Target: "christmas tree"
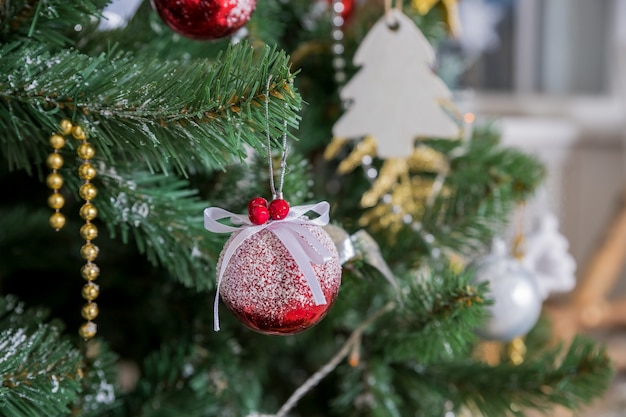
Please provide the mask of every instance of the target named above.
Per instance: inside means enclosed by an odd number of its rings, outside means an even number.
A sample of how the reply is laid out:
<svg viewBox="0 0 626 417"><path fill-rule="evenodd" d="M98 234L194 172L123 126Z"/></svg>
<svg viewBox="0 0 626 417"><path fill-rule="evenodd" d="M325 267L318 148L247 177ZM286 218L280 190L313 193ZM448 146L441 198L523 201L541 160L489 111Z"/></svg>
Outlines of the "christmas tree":
<svg viewBox="0 0 626 417"><path fill-rule="evenodd" d="M521 415L531 410L548 411L556 404L574 410L603 394L614 371L603 347L581 336L567 344L553 345L548 321L541 319L524 335L526 351L518 361L506 352L513 340L502 341L502 357L488 363L480 354L480 333L494 301L489 282L476 280L476 264L511 221L513 211L531 197L546 175L536 158L500 145L497 129L487 123L469 129L462 116L447 110L464 134L457 138L419 138L410 154L387 165L370 141L333 141L332 127L345 111L339 92L343 76L350 78L362 70L348 63L367 32L386 11L380 3L266 0L258 3L209 1L211 7L237 9L239 20L197 21L202 15L176 12L197 2L144 1L124 24L112 27L106 0L7 0L0 2L0 122L2 126L0 178L7 193L0 204L2 255L0 266L0 415L9 417L60 416L386 416ZM231 271L227 251L234 234L206 229L240 229L249 216L252 223L246 230L265 230L273 247L258 252L281 262L288 258L320 275L328 260L314 260L321 253L331 254L340 267L341 287L309 299L319 282L294 268L301 303L316 315L298 329L268 329L263 316L251 331L249 317L227 312L244 297L227 292L247 277ZM450 18L436 1L426 10L406 4L402 8L434 47L449 35ZM299 224L292 245L272 237L272 225L288 224L297 213ZM247 239L232 254L244 268L259 261ZM234 224L202 219L207 207L228 215ZM307 246L317 235L331 238L332 247ZM249 305L257 319L267 310L293 307ZM221 330L214 330L216 300ZM362 197L374 191L376 196L364 205ZM267 267L267 281L280 279ZM223 275L221 295L219 299L217 277ZM264 292L255 281L248 288Z"/></svg>

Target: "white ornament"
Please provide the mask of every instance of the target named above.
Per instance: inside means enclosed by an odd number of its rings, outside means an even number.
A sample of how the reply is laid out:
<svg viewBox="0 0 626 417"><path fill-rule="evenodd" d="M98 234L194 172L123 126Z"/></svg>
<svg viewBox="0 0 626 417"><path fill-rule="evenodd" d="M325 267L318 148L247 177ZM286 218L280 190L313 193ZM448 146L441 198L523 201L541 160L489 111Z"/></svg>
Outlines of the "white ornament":
<svg viewBox="0 0 626 417"><path fill-rule="evenodd" d="M548 213L541 217L535 230L527 235L525 241L525 253L522 263L536 275L542 299L546 299L553 293L571 291L576 283L575 273L576 269L576 262L568 251L569 242L559 231L559 221L555 215Z"/></svg>
<svg viewBox="0 0 626 417"><path fill-rule="evenodd" d="M113 0L103 9L103 18L100 22L99 29L104 31L116 29L124 27L137 11L143 0Z"/></svg>
<svg viewBox="0 0 626 417"><path fill-rule="evenodd" d="M412 20L398 9L393 8L373 26L361 43L354 57L354 64L362 67L340 92L341 98L349 103L347 110L333 127L333 134L335 138L357 139L370 134L377 141L377 155L382 159L408 157L412 154L415 140L420 137L458 138L460 133L459 125L442 109L442 103L451 100L452 93L433 71L435 54L430 44Z"/></svg>
<svg viewBox="0 0 626 417"><path fill-rule="evenodd" d="M502 240L495 240L491 253L474 263L476 274L474 280L478 282L489 282L489 288L488 296L495 303L487 307L489 315L483 327L476 330L477 334L484 339L491 340L509 341L515 338L526 334L533 328L540 316L543 300L535 276L520 262L507 254L506 246Z"/></svg>
<svg viewBox="0 0 626 417"><path fill-rule="evenodd" d="M504 15L503 5L485 0L464 0L458 4L461 25L464 29L459 39L462 48L469 56L474 57L486 51L491 51L497 48L500 44L500 39L497 31L497 27Z"/></svg>

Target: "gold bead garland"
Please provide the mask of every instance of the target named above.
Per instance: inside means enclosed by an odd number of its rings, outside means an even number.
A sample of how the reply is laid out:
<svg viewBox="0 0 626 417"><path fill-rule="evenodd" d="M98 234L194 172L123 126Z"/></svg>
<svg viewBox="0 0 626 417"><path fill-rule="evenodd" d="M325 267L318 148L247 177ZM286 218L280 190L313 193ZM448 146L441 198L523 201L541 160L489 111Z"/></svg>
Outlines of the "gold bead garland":
<svg viewBox="0 0 626 417"><path fill-rule="evenodd" d="M85 224L80 228L80 235L86 241L80 250L80 255L87 262L81 269L81 276L87 281L82 290L82 296L88 302L81 308L81 314L87 321L80 326L79 335L86 340L93 338L98 330L93 320L99 315L98 305L93 301L99 296L99 286L93 282L99 275L99 267L93 262L97 257L100 249L91 242L98 236L98 229L91 221L97 217L97 208L90 202L97 196L97 189L91 181L96 176L96 169L88 162L95 156L95 150L91 144L87 142L87 137L81 126L75 125L68 119L63 119L59 125L59 132L52 134L48 140L54 151L48 155L47 162L48 167L52 170L46 179L46 184L53 192L48 199L48 205L56 211L49 218L50 225L58 232L65 224L67 219L60 211L66 201L59 191L64 182L63 177L57 172L63 165L64 161L62 156L59 152L65 145L65 136L70 135L82 142L77 148L77 156L85 162L78 168L78 175L85 182L79 189L79 195L85 202L79 212L81 218L85 220Z"/></svg>
<svg viewBox="0 0 626 417"><path fill-rule="evenodd" d="M72 124L68 119L63 119L59 125L59 132L52 134L49 139L49 145L53 148L53 152L48 155L46 162L48 167L52 170L46 179L46 185L54 191L48 198L48 206L56 211L49 217L49 223L51 227L58 231L65 225L66 219L60 210L65 205L65 200L63 196L59 191L64 182L63 178L57 171L62 167L64 162L63 157L59 152L65 145L65 135L71 134Z"/></svg>
<svg viewBox="0 0 626 417"><path fill-rule="evenodd" d="M73 137L82 142L77 148L77 154L84 162L78 169L79 177L84 181L79 190L79 195L85 202L80 209L79 213L85 223L80 229L80 235L86 241L80 250L80 255L86 262L81 269L81 276L87 281L82 290L82 297L88 302L81 308L81 315L87 321L80 326L79 335L86 340L93 338L97 331L97 326L93 321L99 314L98 305L93 301L99 296L99 286L94 282L99 275L99 267L93 262L98 256L99 248L91 242L98 236L98 229L91 221L97 217L97 209L91 202L97 195L97 189L91 181L96 176L96 171L89 161L95 156L95 150L91 144L87 142L87 137L81 126L74 126L71 132Z"/></svg>

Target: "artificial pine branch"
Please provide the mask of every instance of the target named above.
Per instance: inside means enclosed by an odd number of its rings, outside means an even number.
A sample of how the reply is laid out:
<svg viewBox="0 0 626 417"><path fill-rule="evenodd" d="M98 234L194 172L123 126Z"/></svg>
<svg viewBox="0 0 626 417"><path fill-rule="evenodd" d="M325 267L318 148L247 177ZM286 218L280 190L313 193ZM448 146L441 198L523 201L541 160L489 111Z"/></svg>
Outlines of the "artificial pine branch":
<svg viewBox="0 0 626 417"><path fill-rule="evenodd" d="M138 66L129 54L119 53L90 57L71 49L49 54L45 46L29 43L14 43L1 48L0 72L6 75L4 93L0 94L0 124L4 125L8 134L1 139L8 165L13 169L24 169L31 173L32 165L42 160L49 151L47 136L54 131L62 113L73 115L83 123L97 149L101 170L107 170L95 181L106 186L98 203L111 232L119 226L126 242L128 230L133 229L140 251L146 253L150 261L163 264L181 282L201 288L212 288L212 282L206 280L212 262L207 262L208 254L220 252L214 238L203 239L201 213L204 206L194 197L197 193L175 178L150 177L142 168L165 173L209 171L246 157L245 144L264 152L266 124L275 139L283 132L285 120L291 127L297 125L299 97L292 88L293 77L288 68L288 59L284 53L270 48L257 51L242 43L229 49L214 62L198 61L191 65L154 61ZM272 80L270 91L269 119L264 118L265 82L270 76ZM66 183L69 192L75 195L80 184L71 176ZM149 218L132 209L151 209ZM131 215L133 225L124 225ZM149 183L154 184L150 190L144 186ZM68 143L70 150L77 145Z"/></svg>
<svg viewBox="0 0 626 417"><path fill-rule="evenodd" d="M12 328L0 332L0 348L3 352L1 358L0 378L2 385L0 392L0 409L6 417L30 417L36 415L57 415L65 411L70 403L76 400L79 394L78 365L81 359L77 350L71 350L70 343L60 343L60 332L54 327L43 325L31 333L22 328Z"/></svg>
<svg viewBox="0 0 626 417"><path fill-rule="evenodd" d="M28 310L16 297L6 296L0 300L0 414L9 417L29 417L41 415L56 416L65 413L71 403L77 400L81 390L80 382L82 357L79 351L72 346L69 341L61 336L63 328L57 323L43 323L48 314L42 310Z"/></svg>
<svg viewBox="0 0 626 417"><path fill-rule="evenodd" d="M170 276L185 285L203 291L214 287L214 268L217 261L217 255L224 243L224 237L205 233L203 226L202 211L208 204L200 199L197 191L190 187L189 181L180 178L175 175L156 174L139 170L131 164L119 164L113 169L101 170L98 179L99 194L98 199L99 219L107 226L112 238L120 238L124 244L132 243L137 245L139 251L155 266L159 265L169 271ZM68 184L77 189L80 185L77 178L68 178Z"/></svg>
<svg viewBox="0 0 626 417"><path fill-rule="evenodd" d="M120 402L119 397L118 376L117 367L119 356L111 350L105 340L93 339L89 342L81 346L82 350L81 379L81 395L71 406L71 415L77 415L81 417L98 417L119 406Z"/></svg>
<svg viewBox="0 0 626 417"><path fill-rule="evenodd" d="M390 241L389 235L383 232L375 233L379 240L388 243L383 246L387 261L398 268L411 268L426 262L436 253L461 255L471 259L484 251L486 242L504 231L516 206L531 197L546 175L545 167L537 158L515 149L501 146L498 133L489 126L476 130L473 139L466 143L458 141L429 141L425 144L445 154L450 161L450 169L443 186L447 192L439 192L431 205L425 204L420 220L421 227L417 232L411 227L405 227ZM426 178L433 175L425 173Z"/></svg>
<svg viewBox="0 0 626 417"><path fill-rule="evenodd" d="M414 377L431 381L432 387L448 393L450 399L456 404L464 404L485 417L513 415L524 415L530 408L546 412L558 403L574 410L606 391L613 372L611 362L604 348L599 348L593 341L579 336L573 340L569 348L557 347L549 350L542 356L518 365L504 364L493 366L478 362L459 362L443 363L426 367L414 367L407 376L414 371Z"/></svg>
<svg viewBox="0 0 626 417"><path fill-rule="evenodd" d="M196 61L183 65L177 62L137 62L128 54L120 53L90 57L68 49L54 54L47 52L45 46L28 43L5 44L0 50L0 71L3 75L0 85L0 123L7 128L7 136L3 138L3 146L13 158L9 163L23 169L32 163L40 161L47 150L46 140L50 132L54 132L62 114L80 124L94 139L101 159L111 164L120 158L144 163L153 169L168 172L173 164L180 172L191 166L222 167L234 157L245 158L244 143L258 150L262 149L266 123L273 138L280 137L284 120L292 127L297 127L300 99L293 87L293 76L289 71L287 55L269 47L257 52L244 42L230 48L214 62ZM265 83L271 76L270 120L264 120Z"/></svg>
<svg viewBox="0 0 626 417"><path fill-rule="evenodd" d="M64 335L64 326L57 320L49 320L49 312L40 308L26 308L25 304L13 295L7 295L0 300L0 376L0 415L8 417L65 416L70 413L84 417L97 416L113 406L116 398L115 373L115 365L118 358L104 342L96 341L84 346L87 350L82 352L71 339Z"/></svg>
<svg viewBox="0 0 626 417"><path fill-rule="evenodd" d="M386 314L393 310L396 306L396 302L390 301L367 318L354 329L346 341L334 356L316 372L312 375L299 387L292 394L279 409L276 414L268 415L261 415L253 414L249 417L286 417L289 412L294 408L299 400L311 390L324 378L329 374L352 352L360 348L361 340L362 335L366 328ZM358 358L353 360L358 362Z"/></svg>
<svg viewBox="0 0 626 417"><path fill-rule="evenodd" d="M373 352L382 356L389 362L408 360L416 360L423 364L467 355L476 339L475 330L485 318L484 306L490 303L485 298L487 285L472 283L473 274L467 270L457 274L446 262L442 261L434 265L428 271L412 277L402 292L402 302L393 317L382 323L376 338L368 344Z"/></svg>
<svg viewBox="0 0 626 417"><path fill-rule="evenodd" d="M576 410L605 391L612 374L612 367L604 349L600 349L590 340L577 338L566 351L557 346L542 356L518 365L506 364L491 366L484 363L461 358L424 365L415 361L389 362L378 354L356 371L344 369L342 373L342 389L333 402L333 406L340 415L351 416L371 415L376 416L398 416L413 415L425 417L435 417L449 411L464 415L488 417L523 416L532 409L547 413L557 404Z"/></svg>
<svg viewBox="0 0 626 417"><path fill-rule="evenodd" d="M55 47L66 46L70 44L72 35L76 35L76 29L90 24L91 20L100 16L100 11L110 0L90 0L78 1L56 0L5 0L0 5L0 43L9 43L16 40L27 38L46 43Z"/></svg>
<svg viewBox="0 0 626 417"><path fill-rule="evenodd" d="M220 345L216 342L209 348L182 338L174 343L167 343L146 357L141 366L142 377L133 391L122 395L120 404L103 415L107 417L154 417L174 415L184 417L233 416L241 416L251 409L259 407L261 389L255 374L251 370L243 369L237 353L233 351L232 346Z"/></svg>

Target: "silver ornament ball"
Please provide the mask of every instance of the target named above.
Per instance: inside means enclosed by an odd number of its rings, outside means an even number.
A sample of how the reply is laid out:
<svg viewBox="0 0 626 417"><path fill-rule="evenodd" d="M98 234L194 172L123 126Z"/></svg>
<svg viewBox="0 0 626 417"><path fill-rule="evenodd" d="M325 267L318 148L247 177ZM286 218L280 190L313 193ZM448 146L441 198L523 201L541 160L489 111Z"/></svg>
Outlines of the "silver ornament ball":
<svg viewBox="0 0 626 417"><path fill-rule="evenodd" d="M495 302L487 307L489 316L483 326L475 331L482 338L488 340L510 341L515 338L526 334L533 328L540 316L543 302L539 287L533 274L514 258L506 256L490 255L475 264L475 282L489 282L489 290L486 296Z"/></svg>

